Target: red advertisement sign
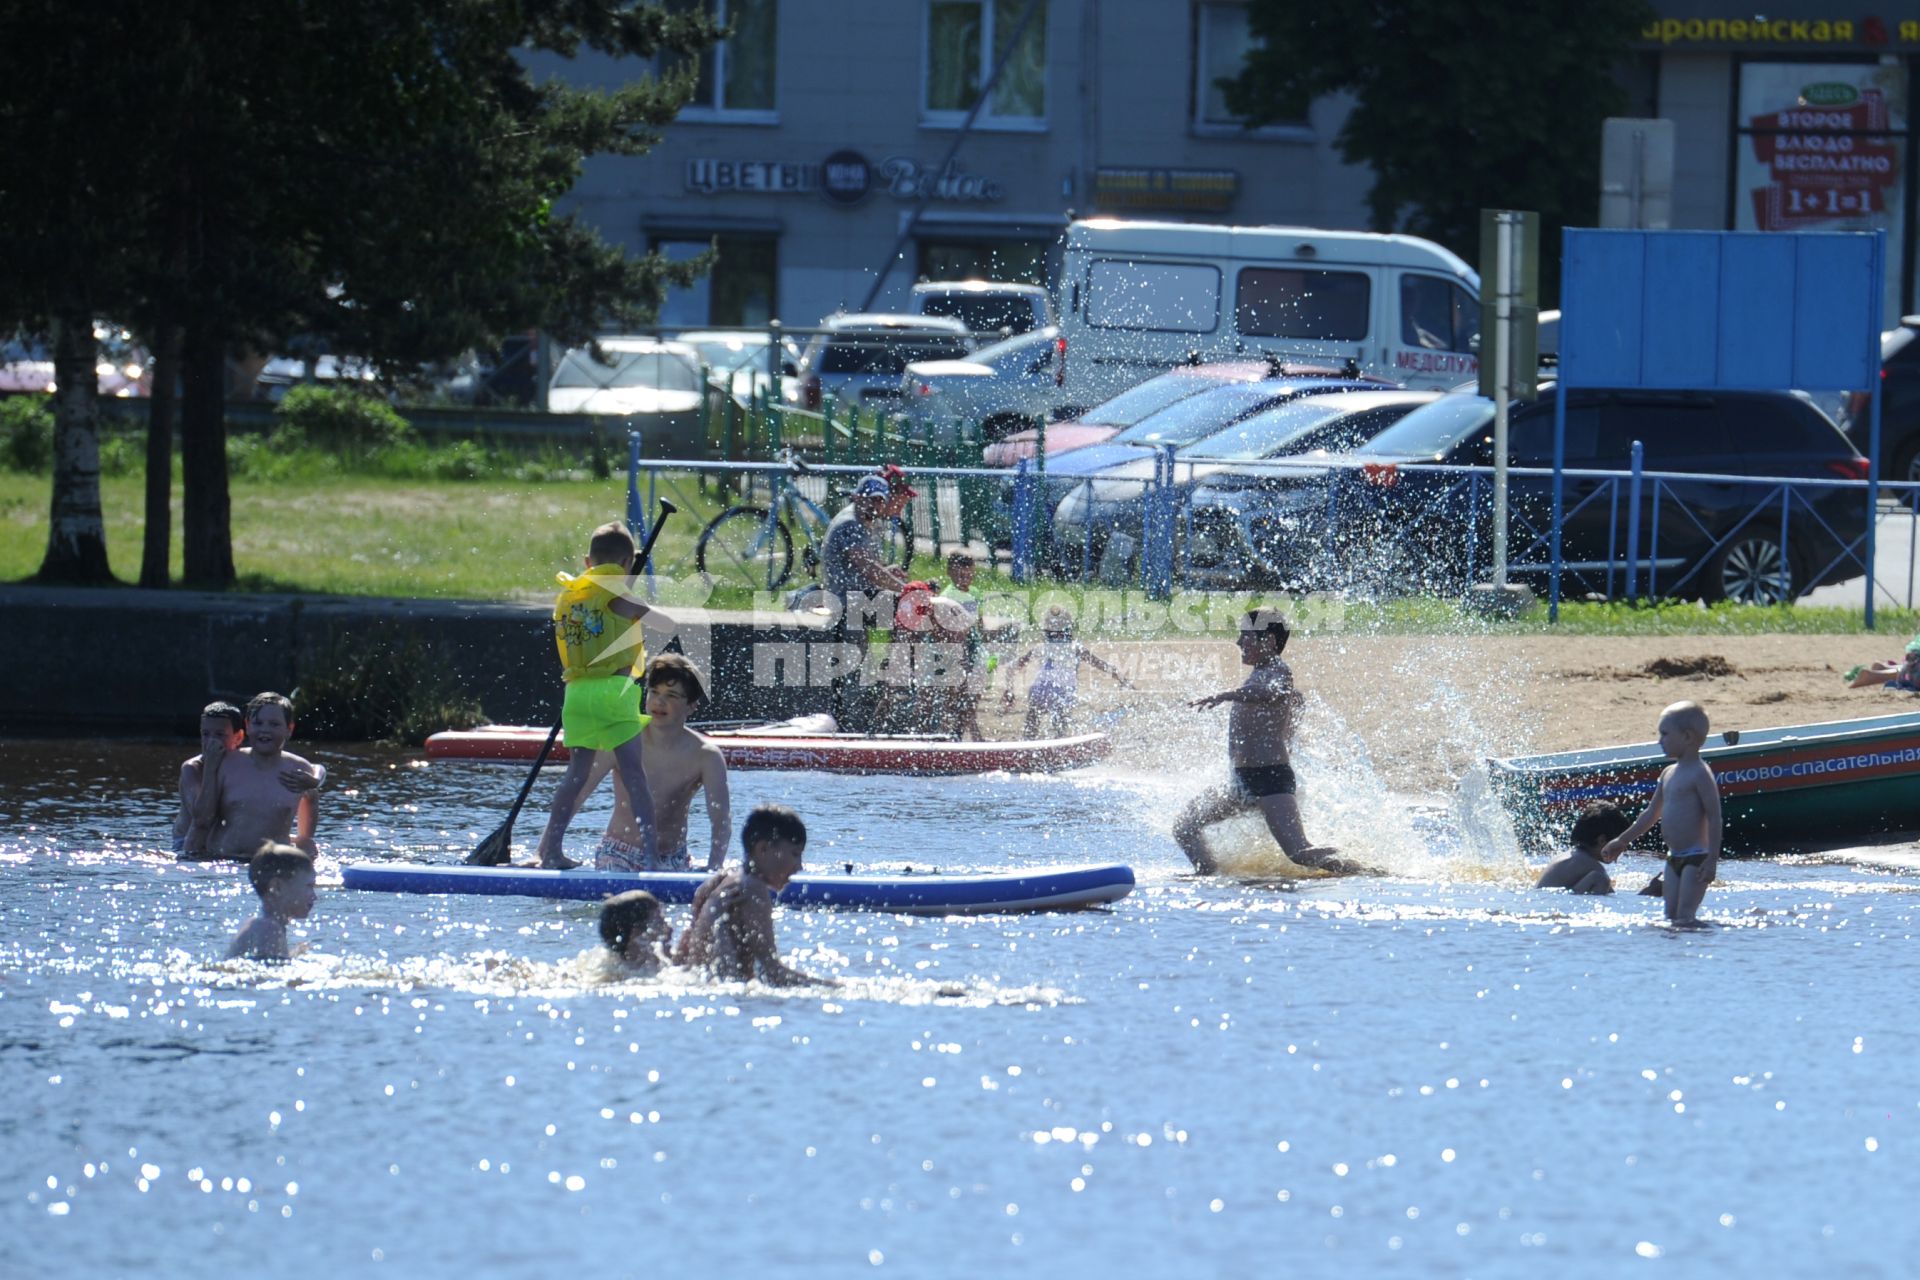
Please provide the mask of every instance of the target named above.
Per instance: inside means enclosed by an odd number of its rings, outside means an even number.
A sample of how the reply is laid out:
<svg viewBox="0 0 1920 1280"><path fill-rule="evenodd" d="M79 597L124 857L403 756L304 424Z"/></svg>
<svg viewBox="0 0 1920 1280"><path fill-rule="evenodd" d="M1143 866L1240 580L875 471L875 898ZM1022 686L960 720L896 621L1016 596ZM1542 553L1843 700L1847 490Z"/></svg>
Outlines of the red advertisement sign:
<svg viewBox="0 0 1920 1280"><path fill-rule="evenodd" d="M1898 138L1890 135L1891 119L1885 96L1877 88L1864 88L1853 102L1819 106L1805 102L1749 117L1749 142L1769 181L1750 190L1756 228L1769 231L1797 230L1842 219L1869 218L1887 213L1889 195L1897 199L1900 178Z"/></svg>

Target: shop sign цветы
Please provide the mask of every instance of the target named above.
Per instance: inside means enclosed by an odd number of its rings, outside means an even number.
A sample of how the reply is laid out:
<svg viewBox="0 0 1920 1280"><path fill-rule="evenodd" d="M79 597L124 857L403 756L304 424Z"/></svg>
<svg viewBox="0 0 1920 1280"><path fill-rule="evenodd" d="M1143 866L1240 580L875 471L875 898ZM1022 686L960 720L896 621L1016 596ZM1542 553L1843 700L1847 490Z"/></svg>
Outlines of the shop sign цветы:
<svg viewBox="0 0 1920 1280"><path fill-rule="evenodd" d="M935 171L912 157L892 156L873 166L858 152L843 150L832 153L822 163L694 158L686 162L684 184L687 191L699 194L819 194L831 202L848 206L861 202L876 185L898 200L911 201L923 198L958 203L989 203L1004 199L1004 189L997 179L964 171L956 162Z"/></svg>
<svg viewBox="0 0 1920 1280"><path fill-rule="evenodd" d="M705 194L736 192L782 194L808 194L819 188L819 166L811 163L797 162L693 158L686 161L685 190Z"/></svg>

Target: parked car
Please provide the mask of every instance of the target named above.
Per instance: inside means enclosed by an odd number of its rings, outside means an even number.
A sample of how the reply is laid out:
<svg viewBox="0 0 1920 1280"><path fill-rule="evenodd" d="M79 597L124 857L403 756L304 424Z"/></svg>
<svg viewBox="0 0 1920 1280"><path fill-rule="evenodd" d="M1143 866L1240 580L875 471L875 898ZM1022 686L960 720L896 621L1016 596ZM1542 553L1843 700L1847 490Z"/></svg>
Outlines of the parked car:
<svg viewBox="0 0 1920 1280"><path fill-rule="evenodd" d="M975 335L998 333L1013 336L1052 326L1057 327L1052 299L1044 288L1030 284L969 280L921 282L912 287L909 311L918 315L951 317L962 322Z"/></svg>
<svg viewBox="0 0 1920 1280"><path fill-rule="evenodd" d="M1665 594L1766 603L1790 600L1817 586L1862 572L1841 550L1865 533L1865 500L1858 489L1811 490L1791 507L1787 545L1783 547L1779 500L1765 487L1706 478L1727 474L1806 479L1865 479L1866 461L1826 416L1805 399L1788 392L1655 393L1634 391L1577 391L1568 396L1565 465L1570 470L1627 470L1632 442L1642 442L1647 472L1697 473L1701 478L1643 482L1638 579ZM1417 462L1481 468L1493 462L1493 402L1471 393L1451 393L1416 411L1325 469L1199 485L1192 496L1186 566L1197 577L1236 580L1255 577L1302 586L1372 585L1453 589L1484 574L1490 554L1491 485L1481 482L1477 506L1463 474L1408 468ZM1599 476L1564 478L1563 592L1612 594L1623 584L1630 514L1624 490L1616 497ZM1528 548L1551 527L1551 476L1535 474L1510 477L1512 575L1543 582L1547 557L1543 547ZM1508 459L1515 468L1552 468L1554 399L1543 391L1542 399L1513 408Z"/></svg>
<svg viewBox="0 0 1920 1280"><path fill-rule="evenodd" d="M1880 387L1882 394L1881 477L1888 479L1920 482L1920 341L1920 315L1903 317L1900 327L1882 333ZM1850 396L1845 416L1847 433L1855 446L1864 452L1869 447L1872 393L1863 391Z"/></svg>
<svg viewBox="0 0 1920 1280"><path fill-rule="evenodd" d="M1180 400L1218 386L1277 378L1320 378L1352 380L1359 375L1353 369L1257 359L1185 365L1154 376L1089 409L1078 418L1045 426L1046 457L1102 442ZM1038 452L1040 430L1019 431L987 447L983 457L988 467L1010 467ZM1359 379L1377 388L1397 385L1381 379Z"/></svg>
<svg viewBox="0 0 1920 1280"><path fill-rule="evenodd" d="M886 409L898 408L902 397L901 379L907 365L913 361L955 359L966 356L973 347L966 324L947 317L874 313L831 316L822 325L828 332L814 335L804 348L792 385L783 385L783 397L790 406L819 410L829 400L847 404L870 404Z"/></svg>
<svg viewBox="0 0 1920 1280"><path fill-rule="evenodd" d="M372 361L361 357L320 354L308 359L290 356L275 356L266 360L255 377L251 398L279 403L293 387L304 384L337 387L347 384L370 387L379 381L379 370Z"/></svg>
<svg viewBox="0 0 1920 1280"><path fill-rule="evenodd" d="M21 393L45 393L54 390L54 363L50 347L40 339L24 335L17 335L0 342L0 392Z"/></svg>
<svg viewBox="0 0 1920 1280"><path fill-rule="evenodd" d="M703 452L706 442L706 388L694 348L649 337L620 336L598 338L595 344L570 349L556 362L547 392L548 412L602 415L627 419L642 433L642 449L648 456L687 457Z"/></svg>
<svg viewBox="0 0 1920 1280"><path fill-rule="evenodd" d="M1182 446L1218 432L1269 407L1302 396L1328 392L1378 389L1379 384L1328 378L1270 378L1257 381L1220 383L1175 400L1100 443L1083 446L1048 462L1039 499L1041 512L1053 513L1069 491L1085 479L1108 468L1149 456L1162 445ZM1010 539L1015 479L1010 477L1002 484L1002 506L1007 516L1006 535Z"/></svg>
<svg viewBox="0 0 1920 1280"><path fill-rule="evenodd" d="M1047 416L1058 389L1058 329L1049 325L981 348L963 358L908 363L902 379L903 407L924 425L931 438L950 441L960 424L978 425L987 440L996 440Z"/></svg>
<svg viewBox="0 0 1920 1280"><path fill-rule="evenodd" d="M1343 453L1370 440L1415 409L1438 398L1440 392L1393 389L1314 394L1283 401L1176 449L1172 485L1178 502L1201 483L1221 483L1239 464L1304 455ZM1141 542L1148 491L1161 462L1150 453L1100 470L1069 491L1054 513L1054 542L1070 560L1076 549L1089 547L1096 557L1116 535L1136 548Z"/></svg>
<svg viewBox="0 0 1920 1280"><path fill-rule="evenodd" d="M748 405L755 397L766 398L772 391L775 370L767 356L774 337L768 330L740 329L687 331L673 335L672 341L692 347L700 364L707 372L710 383L725 392L741 405ZM795 376L798 367L799 349L791 340L782 338L776 363L781 378Z"/></svg>

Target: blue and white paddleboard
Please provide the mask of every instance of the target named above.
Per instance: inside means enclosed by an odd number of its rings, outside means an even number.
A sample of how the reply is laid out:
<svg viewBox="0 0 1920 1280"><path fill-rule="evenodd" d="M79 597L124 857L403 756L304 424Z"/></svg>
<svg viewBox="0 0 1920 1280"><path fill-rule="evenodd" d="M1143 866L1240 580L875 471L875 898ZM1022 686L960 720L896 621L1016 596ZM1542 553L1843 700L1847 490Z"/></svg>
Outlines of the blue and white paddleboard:
<svg viewBox="0 0 1920 1280"><path fill-rule="evenodd" d="M935 871L887 874L797 875L777 897L782 906L862 909L933 915L1069 910L1111 903L1127 895L1135 884L1132 868L1115 863L996 873L954 874ZM420 894L512 895L596 901L615 893L644 888L665 903L689 903L708 872L614 873L582 868L566 871L529 868L355 863L342 868L345 889Z"/></svg>

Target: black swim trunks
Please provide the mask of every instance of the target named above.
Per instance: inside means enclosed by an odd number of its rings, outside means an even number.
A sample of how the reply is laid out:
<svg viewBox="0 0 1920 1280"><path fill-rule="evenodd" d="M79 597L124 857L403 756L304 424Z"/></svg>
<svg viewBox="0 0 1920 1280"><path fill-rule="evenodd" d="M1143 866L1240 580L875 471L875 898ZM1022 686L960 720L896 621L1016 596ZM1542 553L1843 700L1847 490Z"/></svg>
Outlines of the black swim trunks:
<svg viewBox="0 0 1920 1280"><path fill-rule="evenodd" d="M1296 789L1296 778L1291 766L1284 764L1235 766L1233 772L1239 789L1256 799L1274 795L1293 795Z"/></svg>
<svg viewBox="0 0 1920 1280"><path fill-rule="evenodd" d="M1703 851L1691 850L1686 852L1671 854L1666 859L1667 868L1670 873L1677 876L1688 868L1703 868L1708 855Z"/></svg>

